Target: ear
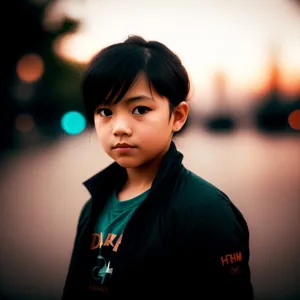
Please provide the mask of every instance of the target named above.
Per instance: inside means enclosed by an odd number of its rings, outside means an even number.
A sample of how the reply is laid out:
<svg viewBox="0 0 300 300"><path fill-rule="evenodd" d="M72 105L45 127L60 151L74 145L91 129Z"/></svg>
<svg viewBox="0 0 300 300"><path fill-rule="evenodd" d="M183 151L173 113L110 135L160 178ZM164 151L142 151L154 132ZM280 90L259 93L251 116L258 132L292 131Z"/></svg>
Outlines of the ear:
<svg viewBox="0 0 300 300"><path fill-rule="evenodd" d="M182 101L173 111L173 124L172 128L173 132L177 132L181 130L181 129L184 125L187 119L189 111L189 107L187 102L186 101Z"/></svg>

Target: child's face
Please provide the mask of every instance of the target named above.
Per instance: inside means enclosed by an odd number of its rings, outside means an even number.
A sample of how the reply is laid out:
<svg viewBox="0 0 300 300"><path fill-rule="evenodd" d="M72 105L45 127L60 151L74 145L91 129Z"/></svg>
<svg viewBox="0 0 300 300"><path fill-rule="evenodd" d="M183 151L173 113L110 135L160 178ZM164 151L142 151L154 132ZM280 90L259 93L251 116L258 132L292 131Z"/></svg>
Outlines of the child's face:
<svg viewBox="0 0 300 300"><path fill-rule="evenodd" d="M115 161L124 168L136 168L146 163L164 153L168 149L172 136L172 131L178 126L174 120L174 113L169 119L170 113L169 103L167 99L161 97L154 91L151 93L148 82L144 74L141 74L138 78L135 84L126 94L120 102L106 106L101 105L96 110L94 117L96 132L101 145L106 153ZM131 146L131 148L114 148L119 143L125 143Z"/></svg>

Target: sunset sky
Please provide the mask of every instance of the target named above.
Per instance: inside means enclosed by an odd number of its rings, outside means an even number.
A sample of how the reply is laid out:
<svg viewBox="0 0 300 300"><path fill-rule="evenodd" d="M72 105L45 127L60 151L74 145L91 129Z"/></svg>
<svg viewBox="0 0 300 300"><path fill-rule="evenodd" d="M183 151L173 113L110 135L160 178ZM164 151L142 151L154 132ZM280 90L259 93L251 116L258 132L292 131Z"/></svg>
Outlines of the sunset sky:
<svg viewBox="0 0 300 300"><path fill-rule="evenodd" d="M293 0L174 0L128 0L124 1L116 0L88 0L82 1L66 0L57 2L49 11L44 26L50 26L64 14L81 19L82 23L78 32L62 39L56 45L57 52L67 59L82 62L88 61L95 52L109 44L122 41L130 34L141 34L144 38L158 40L164 43L178 54L187 68L194 83L197 87L195 93L210 93L212 85L212 79L216 71L224 71L228 76L228 87L234 87L233 95L246 91L260 88L266 80L268 64L270 60L271 49L276 49L280 66L283 72L283 79L285 87L290 90L294 90L300 77L300 8L293 4Z"/></svg>

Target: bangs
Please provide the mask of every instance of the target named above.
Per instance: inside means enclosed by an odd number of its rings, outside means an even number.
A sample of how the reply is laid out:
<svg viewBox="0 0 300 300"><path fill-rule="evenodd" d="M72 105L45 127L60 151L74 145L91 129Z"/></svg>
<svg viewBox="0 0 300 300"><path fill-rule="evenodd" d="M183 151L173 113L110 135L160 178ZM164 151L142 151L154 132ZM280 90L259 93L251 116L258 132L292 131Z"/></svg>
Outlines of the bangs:
<svg viewBox="0 0 300 300"><path fill-rule="evenodd" d="M102 52L92 61L91 66L84 79L82 89L84 98L89 100L85 102L86 104L86 111L91 115L88 117L93 117L94 112L99 105L108 105L112 103L118 103L136 82L138 76L142 71L146 71L146 63L143 49L130 49L132 45L128 45L128 51L125 51L116 53L113 50ZM97 67L101 64L101 68Z"/></svg>

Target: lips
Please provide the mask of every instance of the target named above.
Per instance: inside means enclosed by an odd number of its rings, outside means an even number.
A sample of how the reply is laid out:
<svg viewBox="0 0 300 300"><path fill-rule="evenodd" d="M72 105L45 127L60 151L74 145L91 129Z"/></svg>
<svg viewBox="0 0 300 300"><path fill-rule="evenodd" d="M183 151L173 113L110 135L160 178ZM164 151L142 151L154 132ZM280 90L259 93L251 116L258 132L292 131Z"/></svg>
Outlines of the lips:
<svg viewBox="0 0 300 300"><path fill-rule="evenodd" d="M115 149L122 148L134 148L136 147L129 144L125 143L120 143L116 144L113 148Z"/></svg>

